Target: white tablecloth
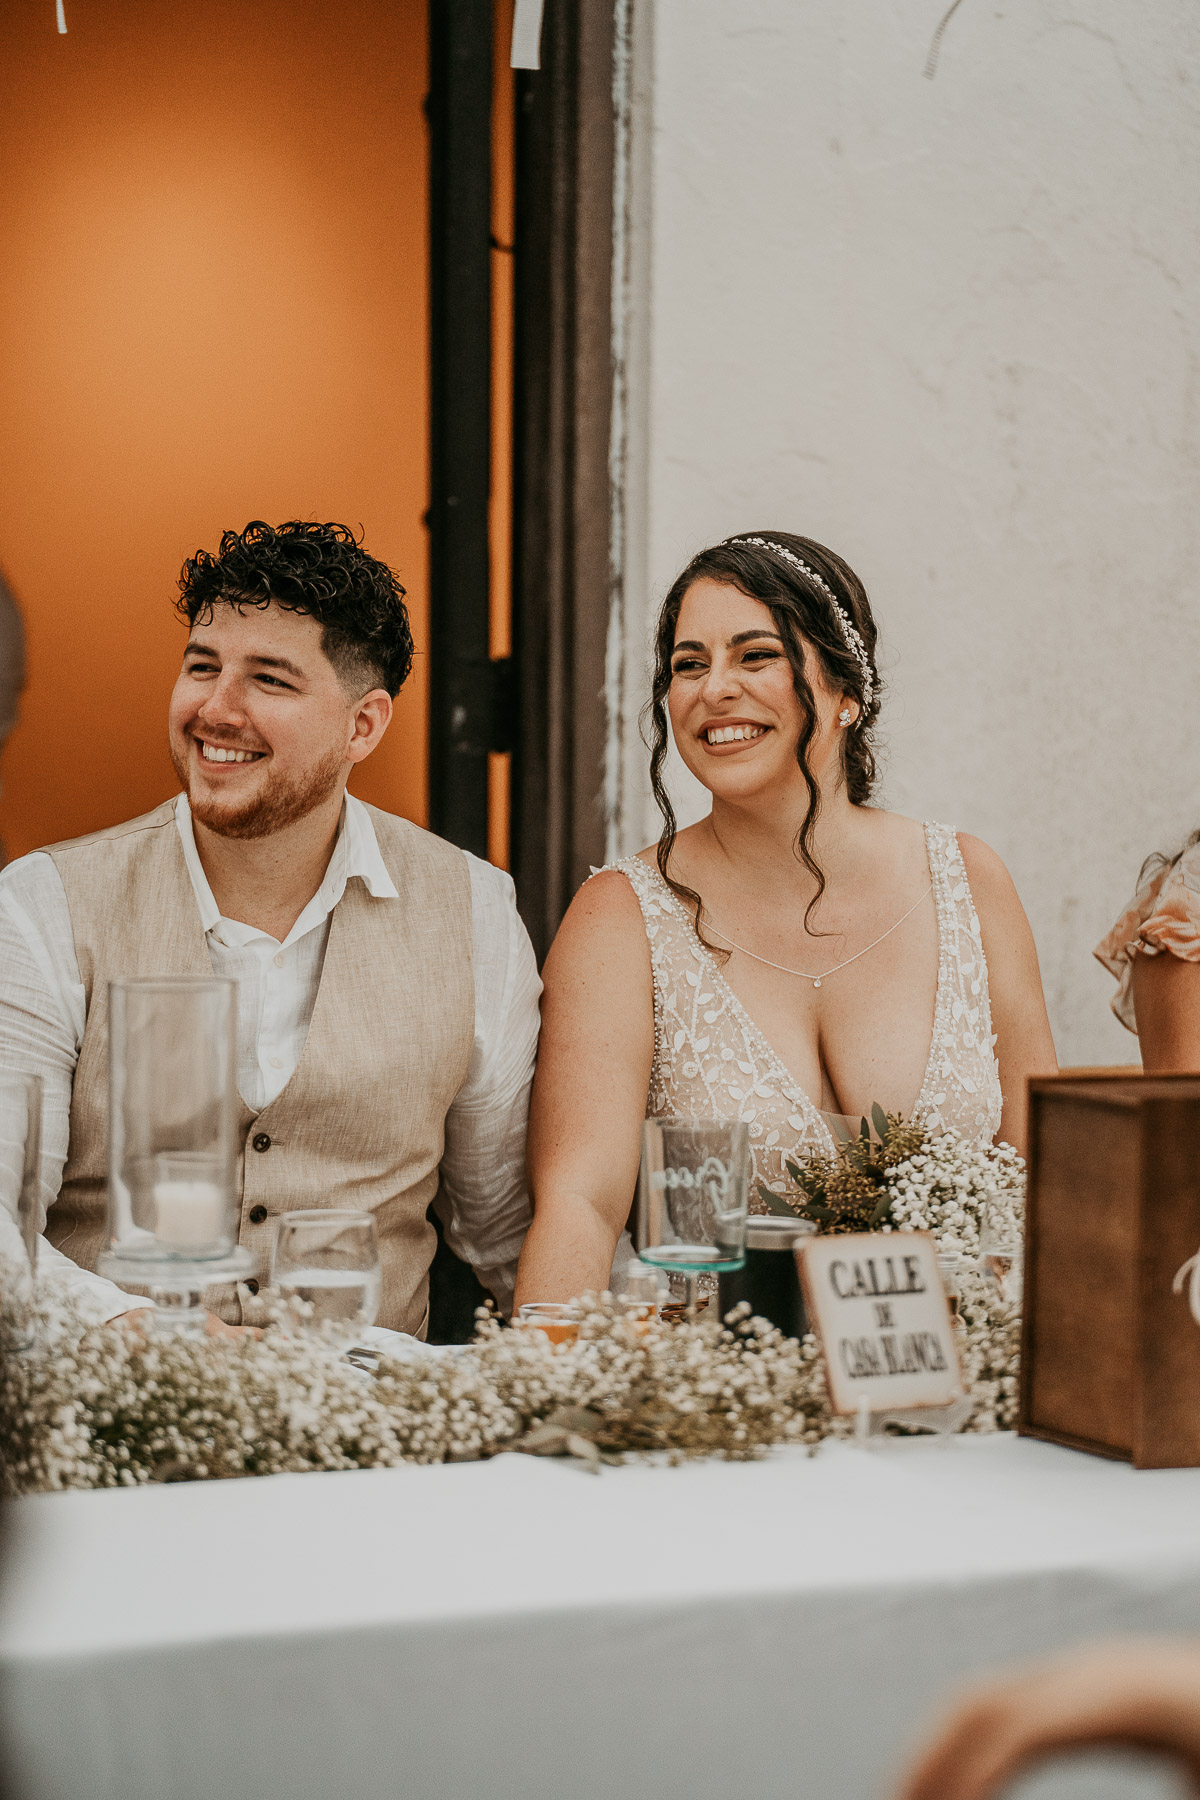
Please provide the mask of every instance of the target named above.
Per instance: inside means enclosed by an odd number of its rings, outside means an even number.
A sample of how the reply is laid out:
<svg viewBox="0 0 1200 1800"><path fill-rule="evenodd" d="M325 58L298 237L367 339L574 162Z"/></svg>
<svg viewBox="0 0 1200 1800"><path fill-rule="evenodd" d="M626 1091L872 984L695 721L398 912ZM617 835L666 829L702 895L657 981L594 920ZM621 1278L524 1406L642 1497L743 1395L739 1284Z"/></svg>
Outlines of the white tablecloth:
<svg viewBox="0 0 1200 1800"><path fill-rule="evenodd" d="M0 1650L18 1800L514 1800L647 1796L647 1800L883 1800L910 1744L948 1689L973 1670L1115 1630L1200 1632L1200 1471L1143 1472L1011 1437L778 1455L761 1464L621 1468L592 1476L572 1466L507 1455L491 1463L40 1497L13 1507ZM1086 1796L1134 1791L1097 1780Z"/></svg>

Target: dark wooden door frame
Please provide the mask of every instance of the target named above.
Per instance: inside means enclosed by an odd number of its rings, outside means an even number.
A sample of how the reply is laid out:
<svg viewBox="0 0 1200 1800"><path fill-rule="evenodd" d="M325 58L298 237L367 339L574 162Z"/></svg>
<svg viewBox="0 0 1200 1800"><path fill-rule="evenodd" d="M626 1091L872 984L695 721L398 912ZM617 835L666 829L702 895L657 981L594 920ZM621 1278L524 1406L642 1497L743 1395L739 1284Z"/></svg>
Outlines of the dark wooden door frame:
<svg viewBox="0 0 1200 1800"><path fill-rule="evenodd" d="M432 829L482 856L487 854L488 750L511 750L511 863L522 913L541 959L574 892L604 857L605 658L612 596L610 442L613 391L612 344L614 0L547 0L540 69L517 77L513 505L513 673L488 655L491 303L490 247L492 0L431 0L430 19L431 237L430 816Z"/></svg>
<svg viewBox="0 0 1200 1800"><path fill-rule="evenodd" d="M491 137L493 0L429 0L430 251L430 620L429 811L432 830L482 857L488 845L488 752L496 738L489 650L489 500L491 461ZM473 1335L475 1309L487 1299L475 1272L447 1246L435 1199L428 1214L439 1238L430 1270L428 1337L432 1343L465 1342Z"/></svg>
<svg viewBox="0 0 1200 1800"><path fill-rule="evenodd" d="M429 809L431 829L485 858L488 845L488 753L497 743L493 667L489 655L489 505L491 462L491 120L493 72L493 0L432 0L429 8L430 242L430 611Z"/></svg>
<svg viewBox="0 0 1200 1800"><path fill-rule="evenodd" d="M511 860L521 909L540 961L575 890L604 855L605 654L611 598L609 441L613 391L611 341L614 5L623 0L547 0L540 70L517 77L513 505L513 656L511 664L489 658L489 496L491 461L491 132L493 0L430 0L430 197L431 403L429 820L435 831L482 857L488 849L488 752L511 750ZM484 1293L472 1271L451 1254L440 1235L430 1288L430 1341L465 1341Z"/></svg>
<svg viewBox="0 0 1200 1800"><path fill-rule="evenodd" d="M612 345L614 0L546 0L541 69L518 76L516 103L516 293L513 592L516 711L512 794L512 864L521 910L540 960L574 892L604 858L605 660L610 611Z"/></svg>

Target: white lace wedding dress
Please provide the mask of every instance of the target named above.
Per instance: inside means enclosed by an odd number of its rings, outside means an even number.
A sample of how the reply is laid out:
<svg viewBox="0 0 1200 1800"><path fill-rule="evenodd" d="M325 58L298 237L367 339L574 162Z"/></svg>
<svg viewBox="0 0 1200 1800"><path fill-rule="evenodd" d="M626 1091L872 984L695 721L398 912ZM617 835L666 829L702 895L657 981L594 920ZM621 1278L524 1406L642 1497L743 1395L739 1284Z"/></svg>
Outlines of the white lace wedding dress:
<svg viewBox="0 0 1200 1800"><path fill-rule="evenodd" d="M636 857L609 866L627 875L637 895L650 945L654 984L655 1044L647 1116L740 1119L748 1123L752 1152L751 1211L767 1210L757 1195L757 1182L779 1192L790 1188L783 1163L808 1149L833 1154L833 1136L819 1110L793 1079L725 980L719 961L698 941L690 916L653 867ZM913 1120L933 1128L951 1129L973 1142L990 1142L999 1128L1002 1100L992 1032L987 973L978 920L955 832L930 822L924 826L938 922L939 964L929 1057Z"/></svg>

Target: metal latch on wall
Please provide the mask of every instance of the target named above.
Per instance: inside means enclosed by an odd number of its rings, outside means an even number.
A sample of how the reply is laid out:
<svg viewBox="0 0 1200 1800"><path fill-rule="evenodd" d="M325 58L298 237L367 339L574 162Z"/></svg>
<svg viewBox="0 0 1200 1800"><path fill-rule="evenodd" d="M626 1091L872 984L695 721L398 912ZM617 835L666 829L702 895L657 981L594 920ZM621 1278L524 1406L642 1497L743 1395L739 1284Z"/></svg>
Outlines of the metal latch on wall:
<svg viewBox="0 0 1200 1800"><path fill-rule="evenodd" d="M515 667L512 658L456 659L448 669L448 711L451 753L474 755L488 752L509 753L514 749L516 733L516 690Z"/></svg>

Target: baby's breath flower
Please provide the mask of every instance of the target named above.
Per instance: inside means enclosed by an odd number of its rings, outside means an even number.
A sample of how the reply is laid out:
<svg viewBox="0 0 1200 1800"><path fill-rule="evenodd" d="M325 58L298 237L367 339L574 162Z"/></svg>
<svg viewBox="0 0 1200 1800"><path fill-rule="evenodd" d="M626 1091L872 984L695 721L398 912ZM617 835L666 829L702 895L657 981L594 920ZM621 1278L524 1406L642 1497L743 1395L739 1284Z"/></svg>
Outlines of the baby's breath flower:
<svg viewBox="0 0 1200 1800"><path fill-rule="evenodd" d="M0 1316L0 1428L6 1448L4 1480L9 1493L141 1485L150 1482L474 1460L514 1447L611 1457L657 1451L673 1461L692 1456L757 1457L776 1444L812 1444L853 1429L830 1411L823 1358L815 1337L792 1341L740 1306L724 1324L713 1317L686 1326L633 1320L609 1297L584 1296L577 1342L553 1348L538 1331L510 1330L482 1311L474 1343L436 1362L381 1356L374 1380L348 1364L336 1342L268 1329L260 1339L197 1339L92 1327L71 1301L41 1298L34 1350L20 1351ZM926 1230L968 1260L960 1278L961 1361L975 1407L965 1430L1007 1429L1016 1419L1019 1316L982 1277L975 1262L984 1227L1015 1247L1019 1244L1024 1176L1022 1160L1007 1146L976 1148L947 1135L933 1140L887 1171L892 1230ZM0 1266L0 1291L12 1291Z"/></svg>

